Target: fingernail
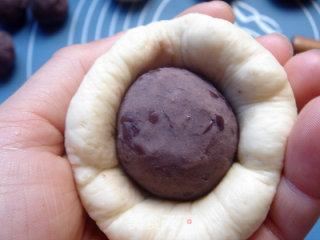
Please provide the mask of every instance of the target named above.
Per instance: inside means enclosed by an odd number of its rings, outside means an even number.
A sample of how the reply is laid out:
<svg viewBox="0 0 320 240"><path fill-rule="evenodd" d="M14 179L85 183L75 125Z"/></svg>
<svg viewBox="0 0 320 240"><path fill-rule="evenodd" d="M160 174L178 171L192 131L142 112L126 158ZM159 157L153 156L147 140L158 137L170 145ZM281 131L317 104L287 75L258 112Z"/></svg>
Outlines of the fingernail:
<svg viewBox="0 0 320 240"><path fill-rule="evenodd" d="M280 37L289 43L291 55L293 55L294 51L294 47L292 43L289 38L285 35L281 33L275 32L276 33L271 33Z"/></svg>

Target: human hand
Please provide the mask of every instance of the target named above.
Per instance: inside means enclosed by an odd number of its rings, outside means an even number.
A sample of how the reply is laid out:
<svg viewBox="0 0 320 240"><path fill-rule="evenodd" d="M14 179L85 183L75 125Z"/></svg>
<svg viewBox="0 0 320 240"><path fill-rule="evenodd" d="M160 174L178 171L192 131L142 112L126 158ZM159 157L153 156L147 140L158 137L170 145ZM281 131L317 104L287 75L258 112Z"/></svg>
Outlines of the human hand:
<svg viewBox="0 0 320 240"><path fill-rule="evenodd" d="M65 156L64 149L64 133L66 112L70 101L84 76L96 58L108 50L120 36L116 36L86 44L70 46L59 51L10 98L0 106L0 189L0 221L3 225L0 235L1 239L107 239L85 212L78 196L72 174L72 170ZM318 186L320 178L320 148L317 143L320 135L320 86L319 82L320 76L320 52L308 52L292 57L292 49L288 40L278 34L271 34L256 39L271 52L285 68L294 91L298 107L301 111L289 139L283 174L278 190L266 221L251 239L302 239L307 233L319 216L320 212L320 190ZM183 14L197 12L225 19L232 22L234 18L231 8L222 2L201 3L187 10Z"/></svg>

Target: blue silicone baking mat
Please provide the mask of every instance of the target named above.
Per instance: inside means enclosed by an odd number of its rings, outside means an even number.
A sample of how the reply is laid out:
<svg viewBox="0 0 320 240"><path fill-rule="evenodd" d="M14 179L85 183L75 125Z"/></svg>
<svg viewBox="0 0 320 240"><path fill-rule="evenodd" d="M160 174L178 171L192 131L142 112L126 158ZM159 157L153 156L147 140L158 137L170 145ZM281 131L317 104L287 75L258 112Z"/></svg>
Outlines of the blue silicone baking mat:
<svg viewBox="0 0 320 240"><path fill-rule="evenodd" d="M201 2L200 0L152 0L136 1L96 0L69 0L69 14L66 23L60 28L55 31L48 32L40 28L29 12L27 23L17 31L12 33L16 49L17 57L14 72L6 79L0 81L0 103L6 99L15 91L36 71L50 58L55 51L65 46L77 43L83 43L112 35L120 31L137 26L164 19L169 19L188 7ZM291 38L296 35L320 39L320 0L258 0L240 0L238 1L228 1L233 7L236 17L236 24L242 27L252 35L257 36L274 32L279 32ZM309 240L320 240L320 220L316 225L306 239Z"/></svg>

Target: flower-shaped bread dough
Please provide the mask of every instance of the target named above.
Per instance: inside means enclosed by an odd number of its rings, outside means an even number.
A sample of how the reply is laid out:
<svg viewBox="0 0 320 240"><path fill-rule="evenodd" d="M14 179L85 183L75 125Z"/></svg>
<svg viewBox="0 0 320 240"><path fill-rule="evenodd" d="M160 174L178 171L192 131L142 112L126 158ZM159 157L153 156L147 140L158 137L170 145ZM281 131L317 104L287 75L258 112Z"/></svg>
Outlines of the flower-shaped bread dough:
<svg viewBox="0 0 320 240"><path fill-rule="evenodd" d="M168 240L245 239L251 235L263 221L268 211L277 187L283 162L287 138L296 117L296 107L293 95L284 70L272 55L247 34L229 22L198 14L191 14L173 20L154 23L128 31L111 49L97 60L87 74L72 100L67 114L66 127L66 150L74 171L75 178L84 207L100 228L112 240ZM171 66L185 68L203 75L217 86L229 101L235 110L240 130L237 159L218 186L205 196L197 200L186 202L177 202L165 200L147 195L131 182L118 165L115 142L116 116L124 93L138 76L153 68Z"/></svg>

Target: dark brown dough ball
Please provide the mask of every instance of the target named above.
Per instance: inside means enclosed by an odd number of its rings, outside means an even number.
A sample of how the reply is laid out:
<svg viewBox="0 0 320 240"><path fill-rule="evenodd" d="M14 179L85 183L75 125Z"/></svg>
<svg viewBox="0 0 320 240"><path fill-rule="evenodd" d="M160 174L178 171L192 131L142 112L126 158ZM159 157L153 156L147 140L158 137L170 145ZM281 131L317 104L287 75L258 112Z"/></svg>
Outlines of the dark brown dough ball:
<svg viewBox="0 0 320 240"><path fill-rule="evenodd" d="M154 195L173 200L189 200L197 198L207 193L217 185L232 164L237 147L238 139L238 128L236 118L230 106L222 95L213 86L194 74L186 70L175 68L161 68L149 72L139 77L129 89L123 100L118 114L117 127L117 149L120 164L128 175L140 186Z"/></svg>
<svg viewBox="0 0 320 240"><path fill-rule="evenodd" d="M10 73L14 65L15 59L15 53L14 44L11 36L7 33L3 31L0 31L0 77L2 77Z"/></svg>
<svg viewBox="0 0 320 240"><path fill-rule="evenodd" d="M10 27L17 27L21 25L25 22L26 16L27 0L0 0L0 23L1 23Z"/></svg>
<svg viewBox="0 0 320 240"><path fill-rule="evenodd" d="M68 1L66 0L30 0L30 4L31 10L35 19L39 22L39 24L45 27L52 27L61 25L65 20L67 16L68 12Z"/></svg>

